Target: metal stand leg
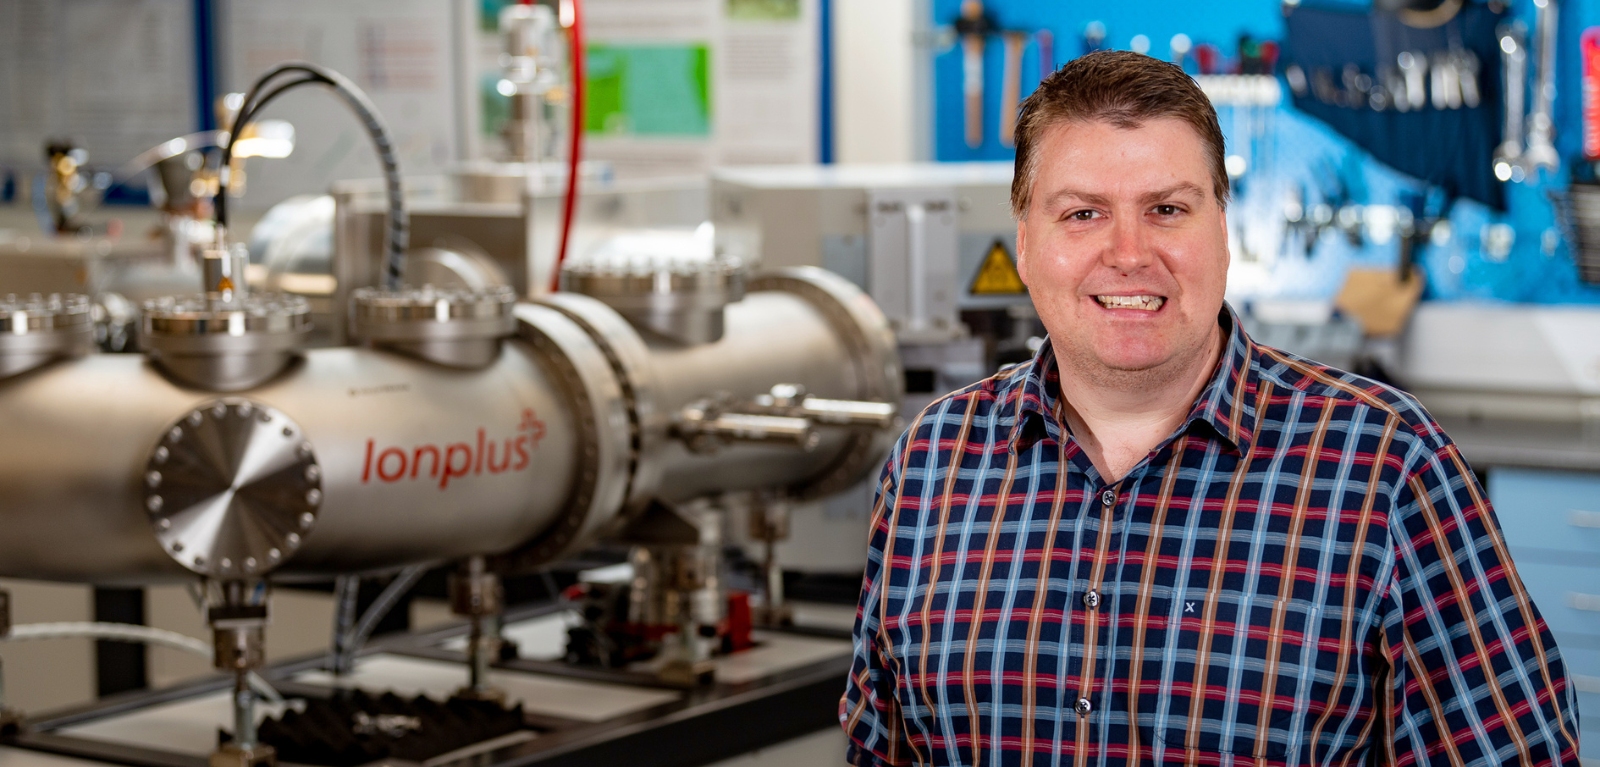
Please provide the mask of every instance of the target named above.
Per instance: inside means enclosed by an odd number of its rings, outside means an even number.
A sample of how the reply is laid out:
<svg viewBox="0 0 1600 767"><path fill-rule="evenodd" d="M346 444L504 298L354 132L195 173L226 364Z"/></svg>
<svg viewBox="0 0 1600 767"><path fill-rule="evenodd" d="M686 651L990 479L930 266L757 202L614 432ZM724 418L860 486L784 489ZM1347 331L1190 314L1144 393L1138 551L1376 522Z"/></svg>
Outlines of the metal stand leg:
<svg viewBox="0 0 1600 767"><path fill-rule="evenodd" d="M0 736L14 735L24 727L24 718L21 712L6 706L6 702L3 663L0 663ZM0 589L0 637L8 635L12 624L10 606L10 596L8 591Z"/></svg>
<svg viewBox="0 0 1600 767"><path fill-rule="evenodd" d="M503 587L498 575L487 570L484 556L475 556L468 559L463 569L451 577L450 587L453 613L469 618L470 626L468 645L469 684L456 693L458 697L499 702L505 702L505 692L489 683L489 668L499 654L500 641L499 630L504 604Z"/></svg>
<svg viewBox="0 0 1600 767"><path fill-rule="evenodd" d="M754 498L750 511L750 529L751 538L762 542L764 547L763 569L764 591L764 604L758 609L752 611L752 617L755 624L767 626L784 626L793 624L793 610L787 603L784 595L782 566L778 559L776 548L777 544L788 537L790 530L790 506L786 498L759 494Z"/></svg>
<svg viewBox="0 0 1600 767"><path fill-rule="evenodd" d="M213 632L216 668L235 674L233 697L234 740L219 747L209 758L210 767L277 767L276 754L271 746L258 743L255 716L255 694L248 682L248 674L264 664L264 629L267 618L265 583L250 584L240 581L226 581L220 584L220 594L207 613Z"/></svg>

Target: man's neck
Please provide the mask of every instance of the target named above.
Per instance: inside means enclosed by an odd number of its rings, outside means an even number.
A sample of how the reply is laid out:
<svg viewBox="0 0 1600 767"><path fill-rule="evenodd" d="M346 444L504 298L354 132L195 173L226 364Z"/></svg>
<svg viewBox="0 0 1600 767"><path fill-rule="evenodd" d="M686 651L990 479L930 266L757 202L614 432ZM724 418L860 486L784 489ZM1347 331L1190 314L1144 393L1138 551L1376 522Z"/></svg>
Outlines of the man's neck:
<svg viewBox="0 0 1600 767"><path fill-rule="evenodd" d="M1185 420L1215 372L1226 339L1220 327L1215 327L1204 353L1183 361L1171 371L1141 371L1129 375L1114 371L1082 371L1057 356L1063 413L1076 440L1107 482L1118 481Z"/></svg>

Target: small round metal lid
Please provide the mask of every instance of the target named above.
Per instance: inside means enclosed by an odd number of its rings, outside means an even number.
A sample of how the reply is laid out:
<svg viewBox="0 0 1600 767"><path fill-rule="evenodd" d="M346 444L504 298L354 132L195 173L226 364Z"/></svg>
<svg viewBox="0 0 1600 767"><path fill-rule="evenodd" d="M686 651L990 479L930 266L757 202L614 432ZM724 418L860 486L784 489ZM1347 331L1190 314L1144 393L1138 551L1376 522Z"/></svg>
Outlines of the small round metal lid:
<svg viewBox="0 0 1600 767"><path fill-rule="evenodd" d="M140 345L164 371L185 384L218 391L237 391L257 386L283 371L312 330L311 307L304 298L279 294L250 294L225 300L204 295L172 296L144 302Z"/></svg>
<svg viewBox="0 0 1600 767"><path fill-rule="evenodd" d="M746 269L739 259L731 257L700 258L664 257L630 257L626 258L601 258L568 263L562 270L563 289L610 302L615 299L644 298L672 296L714 298L722 304L738 301L743 297Z"/></svg>
<svg viewBox="0 0 1600 767"><path fill-rule="evenodd" d="M517 296L511 288L503 286L476 289L423 287L393 291L367 287L354 290L351 295L352 333L359 339L376 342L434 339L471 339L500 338L511 334L516 326L513 311Z"/></svg>
<svg viewBox="0 0 1600 767"><path fill-rule="evenodd" d="M0 378L5 378L35 369L57 359L85 354L91 349L94 339L94 323L91 303L86 296L71 294L31 295L24 297L8 294L0 298Z"/></svg>
<svg viewBox="0 0 1600 767"><path fill-rule="evenodd" d="M43 295L35 293L24 297L8 294L0 298L0 337L19 336L56 333L77 333L92 329L92 306L87 296L75 294L55 294Z"/></svg>
<svg viewBox="0 0 1600 767"><path fill-rule="evenodd" d="M249 400L228 398L205 402L176 420L160 436L147 459L142 485L144 506L155 535L166 553L181 565L204 577L234 578L261 575L277 567L299 549L316 520L323 499L321 467L300 426L278 410Z"/></svg>
<svg viewBox="0 0 1600 767"><path fill-rule="evenodd" d="M146 301L143 306L143 329L146 336L240 336L258 334L279 334L298 335L309 331L311 326L311 310L309 302L302 297L283 294L259 293L224 301L199 294L164 297Z"/></svg>
<svg viewBox="0 0 1600 767"><path fill-rule="evenodd" d="M746 269L737 258L678 255L656 256L634 254L609 258L593 258L566 266L561 273L563 290L588 296L598 300L620 313L637 328L680 343L694 344L714 342L722 337L724 330L724 307L742 299L745 293Z"/></svg>

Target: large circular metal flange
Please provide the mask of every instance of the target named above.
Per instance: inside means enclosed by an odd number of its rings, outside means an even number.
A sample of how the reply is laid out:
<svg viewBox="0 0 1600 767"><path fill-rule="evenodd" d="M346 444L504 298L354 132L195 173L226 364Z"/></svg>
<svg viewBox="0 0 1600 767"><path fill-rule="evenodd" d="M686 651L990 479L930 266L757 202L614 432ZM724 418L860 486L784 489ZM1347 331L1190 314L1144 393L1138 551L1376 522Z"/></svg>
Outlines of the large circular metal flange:
<svg viewBox="0 0 1600 767"><path fill-rule="evenodd" d="M666 440L668 419L657 403L659 385L649 349L627 320L598 299L572 293L556 293L541 298L539 303L557 310L583 328L600 348L613 369L628 405L634 458L629 477L625 505L630 510L641 509L657 494L664 472L661 449Z"/></svg>
<svg viewBox="0 0 1600 767"><path fill-rule="evenodd" d="M857 399L893 403L898 407L904 396L904 378L894 333L886 317L869 296L843 277L816 267L805 266L785 268L758 275L748 282L751 292L771 290L790 293L801 297L821 311L848 346L856 363ZM847 488L878 466L898 435L882 431L856 430L849 438L849 446L825 472L802 485L791 489L791 493L802 499L824 496Z"/></svg>
<svg viewBox="0 0 1600 767"><path fill-rule="evenodd" d="M550 527L516 549L494 559L494 568L501 572L527 571L569 555L588 543L618 517L626 500L630 467L636 463L628 407L614 371L603 350L577 323L550 306L519 304L515 310L519 323L519 337L534 349L544 369L552 375L571 404L579 458L577 473L563 509Z"/></svg>
<svg viewBox="0 0 1600 767"><path fill-rule="evenodd" d="M255 386L275 376L290 362L311 331L311 305L302 297L279 294L255 294L222 302L203 295L161 297L144 303L141 346L162 369L183 383L220 391L235 391Z"/></svg>
<svg viewBox="0 0 1600 767"><path fill-rule="evenodd" d="M88 351L93 342L94 333L91 304L86 296L72 294L31 295L24 297L9 294L0 298L0 378L11 376L39 366L57 358L82 355Z"/></svg>
<svg viewBox="0 0 1600 767"><path fill-rule="evenodd" d="M260 576L278 567L296 552L314 524L322 501L322 470L300 426L276 409L243 399L228 398L204 403L171 424L150 452L141 484L145 505L153 530L164 551L182 566L204 577L225 578Z"/></svg>

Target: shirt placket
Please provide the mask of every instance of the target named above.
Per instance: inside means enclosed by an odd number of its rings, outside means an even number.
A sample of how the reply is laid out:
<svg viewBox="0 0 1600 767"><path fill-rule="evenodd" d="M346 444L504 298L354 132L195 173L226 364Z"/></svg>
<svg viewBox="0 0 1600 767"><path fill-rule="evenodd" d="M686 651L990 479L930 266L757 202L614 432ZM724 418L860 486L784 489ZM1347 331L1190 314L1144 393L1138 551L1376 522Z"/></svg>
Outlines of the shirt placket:
<svg viewBox="0 0 1600 767"><path fill-rule="evenodd" d="M1089 744L1093 711L1101 704L1104 691L1096 689L1100 656L1099 644L1105 639L1108 628L1102 605L1105 599L1104 583L1108 568L1115 516L1119 495L1119 485L1101 487L1094 495L1094 501L1088 512L1099 516L1085 590L1078 598L1082 616L1080 641L1082 665L1077 676L1076 698L1070 707L1077 717L1076 740L1079 745L1077 764L1084 765L1089 754Z"/></svg>

